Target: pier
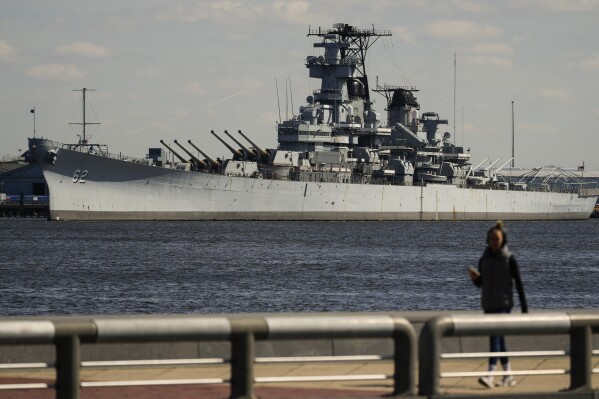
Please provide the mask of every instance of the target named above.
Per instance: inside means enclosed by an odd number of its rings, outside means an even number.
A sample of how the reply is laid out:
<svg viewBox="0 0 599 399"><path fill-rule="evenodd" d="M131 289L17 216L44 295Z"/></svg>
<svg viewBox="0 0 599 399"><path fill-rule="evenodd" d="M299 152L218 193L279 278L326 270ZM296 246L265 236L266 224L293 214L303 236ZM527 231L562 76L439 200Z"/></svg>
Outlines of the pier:
<svg viewBox="0 0 599 399"><path fill-rule="evenodd" d="M487 315L477 312L311 313L301 314L172 315L154 316L104 316L0 318L0 398L79 398L112 397L119 395L141 398L174 397L288 398L351 397L369 398L386 396L409 397L464 397L497 395L506 398L596 398L599 392L599 310L564 310L505 315ZM513 372L494 371L496 378L511 373L519 383L515 386L489 389L477 384L478 377L487 375L488 337L489 333L506 335Z"/></svg>
<svg viewBox="0 0 599 399"><path fill-rule="evenodd" d="M49 211L49 196L26 195L8 196L3 194L0 198L0 217L42 217L47 218Z"/></svg>

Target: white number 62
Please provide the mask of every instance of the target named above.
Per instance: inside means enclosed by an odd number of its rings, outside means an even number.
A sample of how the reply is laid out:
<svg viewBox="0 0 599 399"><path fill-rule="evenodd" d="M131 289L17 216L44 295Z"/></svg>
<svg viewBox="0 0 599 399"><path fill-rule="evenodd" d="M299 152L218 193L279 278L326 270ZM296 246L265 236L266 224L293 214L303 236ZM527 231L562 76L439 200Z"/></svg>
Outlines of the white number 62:
<svg viewBox="0 0 599 399"><path fill-rule="evenodd" d="M75 183L79 182L80 183L85 183L86 180L85 180L88 174L88 170L82 170L84 171L79 170L75 170L75 171L72 178L72 182Z"/></svg>

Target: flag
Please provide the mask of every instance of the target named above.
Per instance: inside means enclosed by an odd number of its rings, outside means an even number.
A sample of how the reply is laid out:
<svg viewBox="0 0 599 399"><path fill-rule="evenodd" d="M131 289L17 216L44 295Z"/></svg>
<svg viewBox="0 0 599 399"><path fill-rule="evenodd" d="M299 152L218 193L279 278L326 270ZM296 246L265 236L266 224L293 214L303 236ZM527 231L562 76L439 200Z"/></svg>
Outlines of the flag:
<svg viewBox="0 0 599 399"><path fill-rule="evenodd" d="M30 113L31 111L31 113L35 113L35 109L31 109Z"/></svg>
<svg viewBox="0 0 599 399"><path fill-rule="evenodd" d="M585 169L584 164L583 162L583 165L579 166L578 167L578 171L584 171L584 167Z"/></svg>

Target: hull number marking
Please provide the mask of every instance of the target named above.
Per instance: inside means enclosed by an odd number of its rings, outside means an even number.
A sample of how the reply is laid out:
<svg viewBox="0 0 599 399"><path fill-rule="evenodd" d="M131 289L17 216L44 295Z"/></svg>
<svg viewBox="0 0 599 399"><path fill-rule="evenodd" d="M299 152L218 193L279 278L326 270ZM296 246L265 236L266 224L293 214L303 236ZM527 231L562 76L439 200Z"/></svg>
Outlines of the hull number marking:
<svg viewBox="0 0 599 399"><path fill-rule="evenodd" d="M82 170L84 171L79 170L75 170L74 174L73 175L72 182L75 183L79 182L80 183L84 183L86 182L86 178L88 174L88 170Z"/></svg>

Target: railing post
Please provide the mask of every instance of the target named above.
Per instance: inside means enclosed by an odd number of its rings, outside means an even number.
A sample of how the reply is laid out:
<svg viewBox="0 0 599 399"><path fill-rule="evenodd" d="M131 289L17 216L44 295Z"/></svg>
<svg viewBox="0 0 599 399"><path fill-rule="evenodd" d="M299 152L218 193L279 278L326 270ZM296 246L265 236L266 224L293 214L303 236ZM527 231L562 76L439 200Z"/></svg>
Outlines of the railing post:
<svg viewBox="0 0 599 399"><path fill-rule="evenodd" d="M255 339L263 339L267 336L268 328L264 319L260 318L237 318L233 317L229 319L231 330L231 398L238 398L251 399L255 398L253 391L254 381Z"/></svg>
<svg viewBox="0 0 599 399"><path fill-rule="evenodd" d="M413 326L404 318L394 319L394 333L393 337L394 345L394 388L393 395L412 395L415 393L416 379L416 346L417 342L415 332Z"/></svg>
<svg viewBox="0 0 599 399"><path fill-rule="evenodd" d="M97 331L96 326L90 321L70 321L58 320L53 322L56 333L54 341L56 352L56 399L79 399L80 395L80 345L82 341L87 342L92 342L96 339Z"/></svg>
<svg viewBox="0 0 599 399"><path fill-rule="evenodd" d="M420 335L419 344L419 395L424 396L429 396L439 394L440 380L440 357L442 352L441 339L445 334L450 333L453 326L452 318L445 316L439 316L427 322L423 327Z"/></svg>
<svg viewBox="0 0 599 399"><path fill-rule="evenodd" d="M253 332L248 331L233 333L231 337L231 398L240 398L249 399L254 398L253 390L254 374L255 341Z"/></svg>
<svg viewBox="0 0 599 399"><path fill-rule="evenodd" d="M591 325L573 325L570 334L570 369L571 379L570 390L583 390L592 388L592 336Z"/></svg>
<svg viewBox="0 0 599 399"><path fill-rule="evenodd" d="M79 399L79 392L80 383L79 379L80 373L80 338L76 335L69 335L71 336L58 337L55 342L56 352L56 399Z"/></svg>

